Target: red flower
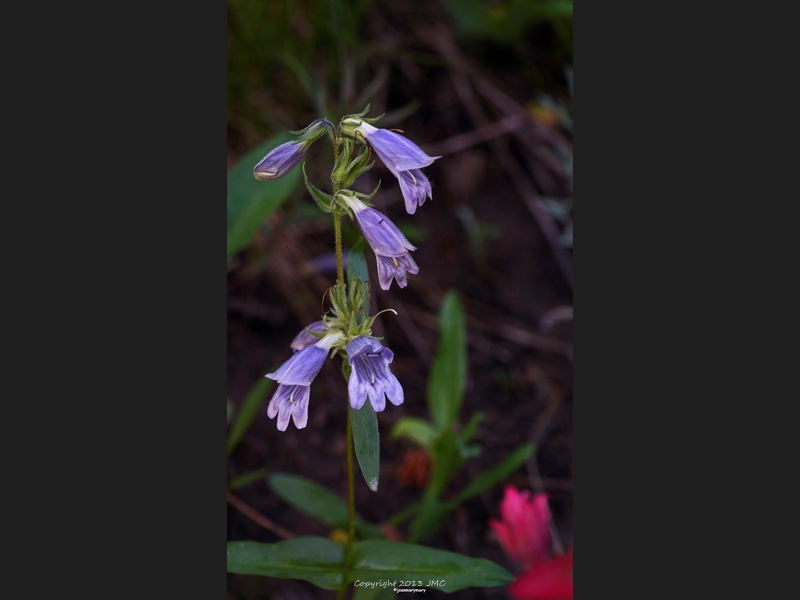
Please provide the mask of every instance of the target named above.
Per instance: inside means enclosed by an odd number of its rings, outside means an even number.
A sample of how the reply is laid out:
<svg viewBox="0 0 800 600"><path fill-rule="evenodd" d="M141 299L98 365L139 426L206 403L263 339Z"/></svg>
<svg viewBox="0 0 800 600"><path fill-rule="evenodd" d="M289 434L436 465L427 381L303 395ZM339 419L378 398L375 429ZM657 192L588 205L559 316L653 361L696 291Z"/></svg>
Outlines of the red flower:
<svg viewBox="0 0 800 600"><path fill-rule="evenodd" d="M510 594L517 600L573 600L573 553L571 548L565 555L555 557L540 565L530 569L521 574L514 583L510 584L508 588Z"/></svg>
<svg viewBox="0 0 800 600"><path fill-rule="evenodd" d="M533 495L527 491L519 491L509 484L506 488L500 507L501 521L491 519L489 523L495 532L506 554L527 569L532 568L544 562L548 557L551 539L549 526L550 516L546 493Z"/></svg>

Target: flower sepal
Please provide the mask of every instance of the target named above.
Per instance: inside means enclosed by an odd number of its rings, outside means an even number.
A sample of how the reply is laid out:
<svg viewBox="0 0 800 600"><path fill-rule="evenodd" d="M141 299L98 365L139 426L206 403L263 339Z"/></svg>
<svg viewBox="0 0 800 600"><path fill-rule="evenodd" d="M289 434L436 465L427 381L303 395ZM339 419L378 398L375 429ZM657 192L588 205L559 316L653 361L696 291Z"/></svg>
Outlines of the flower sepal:
<svg viewBox="0 0 800 600"><path fill-rule="evenodd" d="M302 167L305 184L310 194L319 208L326 213L332 213L332 208L333 199L330 195L323 192L314 186L309 180L305 170L305 163L303 163Z"/></svg>
<svg viewBox="0 0 800 600"><path fill-rule="evenodd" d="M375 165L374 161L370 162L372 156L372 152L370 146L364 145L359 155L353 158L353 154L356 146L354 141L347 138L343 138L338 158L331 175L332 182L342 188L349 187L360 176Z"/></svg>
<svg viewBox="0 0 800 600"><path fill-rule="evenodd" d="M318 118L302 130L294 131L289 132L298 136L298 141L304 143L304 151L312 143L327 132L332 141L335 139L335 129L332 123L323 118Z"/></svg>

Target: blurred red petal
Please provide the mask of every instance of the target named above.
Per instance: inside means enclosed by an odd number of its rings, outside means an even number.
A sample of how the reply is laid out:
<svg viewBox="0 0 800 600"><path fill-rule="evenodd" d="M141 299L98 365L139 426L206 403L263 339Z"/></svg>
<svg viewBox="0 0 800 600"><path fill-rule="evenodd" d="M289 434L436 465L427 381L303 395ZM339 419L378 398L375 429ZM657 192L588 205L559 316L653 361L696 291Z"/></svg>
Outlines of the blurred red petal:
<svg viewBox="0 0 800 600"><path fill-rule="evenodd" d="M508 556L526 568L533 567L547 560L551 539L549 525L550 515L546 493L534 495L527 491L519 491L510 485L505 488L504 497L500 505L501 521L490 520L490 525L494 530L504 550Z"/></svg>
<svg viewBox="0 0 800 600"><path fill-rule="evenodd" d="M568 554L554 558L521 574L515 582L509 585L509 593L517 600L573 600L573 558L571 550Z"/></svg>

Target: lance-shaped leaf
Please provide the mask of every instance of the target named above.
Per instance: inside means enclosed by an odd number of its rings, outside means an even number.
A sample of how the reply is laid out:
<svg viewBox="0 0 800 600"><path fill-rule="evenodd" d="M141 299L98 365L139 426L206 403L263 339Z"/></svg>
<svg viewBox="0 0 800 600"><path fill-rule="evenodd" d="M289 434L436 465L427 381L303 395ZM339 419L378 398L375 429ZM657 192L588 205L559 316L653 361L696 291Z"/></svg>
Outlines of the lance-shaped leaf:
<svg viewBox="0 0 800 600"><path fill-rule="evenodd" d="M460 302L454 291L449 291L443 300L439 313L439 345L435 360L429 377L427 391L429 411L435 424L442 430L450 428L457 417L460 410L466 383L467 363L465 316Z"/></svg>
<svg viewBox="0 0 800 600"><path fill-rule="evenodd" d="M267 478L268 486L282 499L299 510L331 527L347 530L349 517L347 504L340 497L325 487L307 478L283 473L274 473ZM377 526L365 521L360 515L356 514L356 535L363 539L381 539L385 537Z"/></svg>
<svg viewBox="0 0 800 600"><path fill-rule="evenodd" d="M305 170L305 163L303 163L302 167L305 184L310 194L318 206L323 212L330 213L331 209L332 197L315 187L309 180Z"/></svg>
<svg viewBox="0 0 800 600"><path fill-rule="evenodd" d="M349 406L350 415L353 433L353 442L357 459L366 483L371 491L376 492L378 488L379 478L380 456L379 434L376 414L370 402L365 402L361 409L356 410Z"/></svg>
<svg viewBox="0 0 800 600"><path fill-rule="evenodd" d="M333 590L341 588L344 584L344 575L342 566L344 562L344 548L341 544L325 538L308 536L290 539L273 544L266 544L248 541L228 542L227 547L227 571L233 573L268 576L280 578L301 579L325 589Z"/></svg>
<svg viewBox="0 0 800 600"><path fill-rule="evenodd" d="M241 249L249 245L255 233L266 220L288 197L299 181L299 172L295 170L278 180L269 182L257 181L253 175L253 168L262 158L279 145L295 138L287 134L281 134L250 151L230 170L227 180L227 256L228 260Z"/></svg>
<svg viewBox="0 0 800 600"><path fill-rule="evenodd" d="M472 558L455 553L413 544L384 541L363 541L355 544L353 548L352 565L347 574L347 581L411 580L422 581L424 587L433 581L443 582L436 588L449 593L469 587L488 587L506 585L514 580L513 575L503 568L489 560Z"/></svg>

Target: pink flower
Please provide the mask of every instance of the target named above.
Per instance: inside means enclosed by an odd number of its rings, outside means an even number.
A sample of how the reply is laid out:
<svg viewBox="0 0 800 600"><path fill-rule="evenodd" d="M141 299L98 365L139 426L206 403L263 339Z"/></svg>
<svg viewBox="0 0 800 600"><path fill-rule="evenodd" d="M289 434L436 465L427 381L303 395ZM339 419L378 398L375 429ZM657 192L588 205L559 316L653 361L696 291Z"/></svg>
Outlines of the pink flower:
<svg viewBox="0 0 800 600"><path fill-rule="evenodd" d="M571 547L567 554L555 557L522 573L515 582L509 585L508 592L517 600L573 600L573 553Z"/></svg>
<svg viewBox="0 0 800 600"><path fill-rule="evenodd" d="M546 494L542 493L534 495L527 491L519 491L509 484L506 488L500 507L501 521L491 519L489 523L495 532L506 554L527 569L533 568L545 562L548 558L551 540L549 525L550 515Z"/></svg>

